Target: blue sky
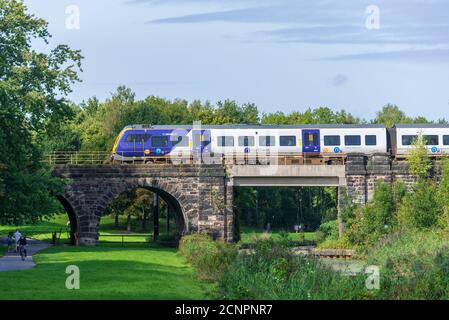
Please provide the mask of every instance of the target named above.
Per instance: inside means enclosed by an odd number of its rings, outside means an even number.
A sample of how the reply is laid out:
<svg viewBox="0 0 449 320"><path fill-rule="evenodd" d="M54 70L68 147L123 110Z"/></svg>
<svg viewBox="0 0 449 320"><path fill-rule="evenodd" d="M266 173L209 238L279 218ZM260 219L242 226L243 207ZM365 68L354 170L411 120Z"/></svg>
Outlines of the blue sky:
<svg viewBox="0 0 449 320"><path fill-rule="evenodd" d="M124 84L132 88L139 98L156 95L172 99L177 98L209 100L213 102L228 98L242 103L254 101L262 112L281 111L302 111L308 107L327 106L337 110L343 108L360 117L370 118L386 103L395 103L411 115L423 115L435 119L449 116L449 1L443 0L337 0L95 0L25 0L31 12L46 19L53 37L50 43L65 43L76 49L81 49L85 57L81 84L76 85L70 99L79 102L93 96L104 99L120 85ZM80 13L80 29L74 30L66 28L66 8L70 5L78 6ZM365 26L369 14L365 11L370 4L379 7L380 28L370 30Z"/></svg>

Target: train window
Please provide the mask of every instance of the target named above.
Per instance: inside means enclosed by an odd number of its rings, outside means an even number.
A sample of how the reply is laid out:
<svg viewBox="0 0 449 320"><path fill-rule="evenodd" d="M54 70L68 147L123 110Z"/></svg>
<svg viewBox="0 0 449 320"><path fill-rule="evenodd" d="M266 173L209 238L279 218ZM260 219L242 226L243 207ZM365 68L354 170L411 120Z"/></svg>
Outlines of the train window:
<svg viewBox="0 0 449 320"><path fill-rule="evenodd" d="M443 138L443 145L449 145L449 135L444 135Z"/></svg>
<svg viewBox="0 0 449 320"><path fill-rule="evenodd" d="M151 143L152 147L168 147L169 136L152 136L151 139Z"/></svg>
<svg viewBox="0 0 449 320"><path fill-rule="evenodd" d="M217 143L218 146L221 147L230 147L234 146L234 137L232 136L218 136Z"/></svg>
<svg viewBox="0 0 449 320"><path fill-rule="evenodd" d="M125 141L126 142L144 142L148 141L148 139L152 136L149 134L130 134L126 136Z"/></svg>
<svg viewBox="0 0 449 320"><path fill-rule="evenodd" d="M294 136L280 136L280 146L296 146L296 137Z"/></svg>
<svg viewBox="0 0 449 320"><path fill-rule="evenodd" d="M439 145L439 139L438 135L425 135L423 136L425 141L426 145Z"/></svg>
<svg viewBox="0 0 449 320"><path fill-rule="evenodd" d="M251 147L255 145L255 141L254 136L239 136L238 139L238 144L239 146L248 147L250 146Z"/></svg>
<svg viewBox="0 0 449 320"><path fill-rule="evenodd" d="M273 136L259 136L259 146L275 146L275 137Z"/></svg>
<svg viewBox="0 0 449 320"><path fill-rule="evenodd" d="M417 139L417 135L402 135L402 145L404 146L408 146L412 145L415 140Z"/></svg>
<svg viewBox="0 0 449 320"><path fill-rule="evenodd" d="M189 137L187 136L173 136L172 138L172 142L173 146L182 147L188 147L189 145Z"/></svg>
<svg viewBox="0 0 449 320"><path fill-rule="evenodd" d="M327 146L340 146L341 143L340 136L336 135L330 135L328 136L324 136L324 145Z"/></svg>
<svg viewBox="0 0 449 320"><path fill-rule="evenodd" d="M377 136L375 135L366 135L365 138L365 145L368 146L376 146L377 144Z"/></svg>
<svg viewBox="0 0 449 320"><path fill-rule="evenodd" d="M359 135L346 135L345 138L345 145L348 146L360 146L361 144L361 136Z"/></svg>

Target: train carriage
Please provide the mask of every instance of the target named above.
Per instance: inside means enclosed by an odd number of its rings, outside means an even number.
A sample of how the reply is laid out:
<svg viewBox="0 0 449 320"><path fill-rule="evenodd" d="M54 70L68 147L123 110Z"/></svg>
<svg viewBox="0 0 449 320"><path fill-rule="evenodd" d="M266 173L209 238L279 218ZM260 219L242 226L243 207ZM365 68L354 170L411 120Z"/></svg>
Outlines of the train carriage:
<svg viewBox="0 0 449 320"><path fill-rule="evenodd" d="M405 157L413 147L413 143L419 134L423 136L429 155L436 156L446 155L449 154L449 125L435 124L399 124L388 130L391 141L392 153L397 157Z"/></svg>
<svg viewBox="0 0 449 320"><path fill-rule="evenodd" d="M328 158L341 157L350 153L361 153L370 154L387 152L387 139L386 129L379 125L239 125L205 126L198 128L191 126L168 126L135 125L127 127L121 132L114 145L113 156L114 160L123 161L149 161L155 158L170 158L189 157L197 154L230 157L241 159L259 159L265 157L277 157L318 156L322 155Z"/></svg>

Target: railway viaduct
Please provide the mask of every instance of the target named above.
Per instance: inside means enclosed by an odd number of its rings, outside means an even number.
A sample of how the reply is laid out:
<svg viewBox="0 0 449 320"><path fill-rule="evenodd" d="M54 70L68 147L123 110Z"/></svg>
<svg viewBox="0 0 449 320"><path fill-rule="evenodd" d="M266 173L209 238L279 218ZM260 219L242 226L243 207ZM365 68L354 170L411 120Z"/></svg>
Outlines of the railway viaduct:
<svg viewBox="0 0 449 320"><path fill-rule="evenodd" d="M338 206L341 206L347 192L357 204L365 204L372 196L376 180L381 180L390 183L398 179L411 186L414 180L408 173L406 163L393 161L386 155L367 156L363 155L352 155L347 157L345 165L227 165L207 164L177 165L60 165L54 167L54 175L66 179L67 183L64 193L57 196L69 215L72 229L77 244L94 244L98 241L100 220L103 213L114 198L123 192L139 187L148 189L166 202L170 210L175 216L179 233L205 232L216 238L231 242L234 238L234 224L233 191L235 186L329 186L336 187L338 191Z"/></svg>

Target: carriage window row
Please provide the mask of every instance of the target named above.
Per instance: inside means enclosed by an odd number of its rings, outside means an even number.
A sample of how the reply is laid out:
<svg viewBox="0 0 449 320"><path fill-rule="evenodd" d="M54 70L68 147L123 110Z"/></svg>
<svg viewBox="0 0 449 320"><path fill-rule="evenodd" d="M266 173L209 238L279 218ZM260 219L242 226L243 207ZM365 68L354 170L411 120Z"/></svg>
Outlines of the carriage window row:
<svg viewBox="0 0 449 320"><path fill-rule="evenodd" d="M168 147L169 137L167 136L157 136L149 134L130 134L125 138L125 142L138 143L144 143L151 139L151 145L154 147Z"/></svg>
<svg viewBox="0 0 449 320"><path fill-rule="evenodd" d="M234 136L219 136L216 144L220 147L234 147ZM361 146L361 135L346 135L344 137L346 146ZM332 136L328 135L324 137L324 146L341 146L341 140L340 136L336 135ZM245 147L255 146L254 136L238 136L238 146ZM259 146L267 147L268 146L276 146L275 140L275 136L259 136ZM280 136L280 146L296 146L296 136ZM365 135L365 146L377 146L377 135Z"/></svg>
<svg viewBox="0 0 449 320"><path fill-rule="evenodd" d="M328 136L324 136L324 146L340 146L341 144L341 139L339 135L326 135ZM359 135L345 135L344 138L345 142L345 146L361 146L361 136ZM377 136L375 135L366 135L365 138L365 145L368 146L376 146L377 144Z"/></svg>
<svg viewBox="0 0 449 320"><path fill-rule="evenodd" d="M258 138L259 146L266 147L271 147L276 146L276 136L259 136ZM238 147L251 147L255 146L255 136L238 136ZM235 142L234 141L234 136L218 136L217 141L217 146L222 147L233 147ZM291 147L296 146L296 136L280 136L280 146Z"/></svg>
<svg viewBox="0 0 449 320"><path fill-rule="evenodd" d="M424 135L423 137L426 145L429 146L435 145L439 145L439 136L437 135ZM402 135L402 145L405 146L411 146L418 137L417 135ZM449 136L444 134L443 139L443 145L449 145Z"/></svg>

